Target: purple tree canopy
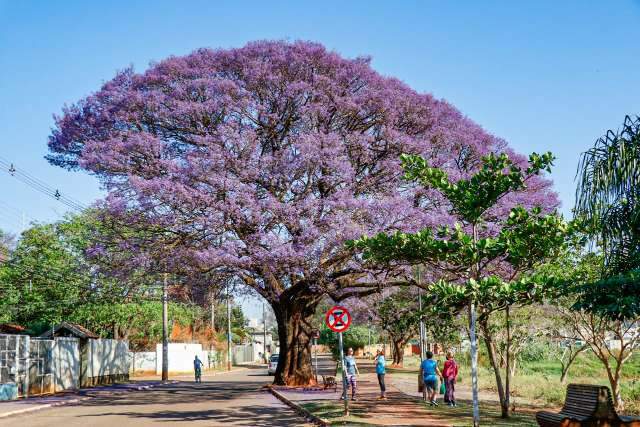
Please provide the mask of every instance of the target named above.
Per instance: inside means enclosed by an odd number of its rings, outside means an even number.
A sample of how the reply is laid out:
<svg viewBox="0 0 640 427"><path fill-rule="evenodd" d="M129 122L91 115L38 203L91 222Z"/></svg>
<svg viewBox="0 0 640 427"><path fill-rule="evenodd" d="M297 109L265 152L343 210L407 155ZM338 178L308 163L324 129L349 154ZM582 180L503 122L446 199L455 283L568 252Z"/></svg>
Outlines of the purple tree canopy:
<svg viewBox="0 0 640 427"><path fill-rule="evenodd" d="M224 270L236 275L275 305L284 294L331 295L338 300L366 290L356 287L364 272L343 246L346 240L383 231L414 231L422 227L450 222L434 192L431 210L414 205L417 190L403 182L399 158L402 153L421 154L434 166L445 167L452 178L466 176L486 153L506 151L520 162L525 159L511 152L505 142L486 132L446 102L415 91L396 79L381 76L371 68L369 58L346 59L316 43L305 42L259 41L231 50L200 49L186 56L172 57L152 65L142 74L126 68L94 94L63 110L49 139L50 162L66 168L82 168L98 176L109 193L105 203L113 215L156 234L167 248L166 261L171 265L184 262L204 270ZM558 203L547 179L535 179L526 191L503 201L500 208L509 209L516 203L553 209Z"/></svg>

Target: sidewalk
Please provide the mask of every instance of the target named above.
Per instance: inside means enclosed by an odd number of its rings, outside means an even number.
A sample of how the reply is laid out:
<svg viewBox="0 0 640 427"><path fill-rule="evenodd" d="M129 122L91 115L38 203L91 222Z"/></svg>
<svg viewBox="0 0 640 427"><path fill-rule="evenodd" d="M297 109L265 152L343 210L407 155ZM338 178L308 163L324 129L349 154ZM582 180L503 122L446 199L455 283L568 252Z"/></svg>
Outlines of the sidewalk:
<svg viewBox="0 0 640 427"><path fill-rule="evenodd" d="M116 384L89 388L81 389L77 391L64 392L54 395L7 401L0 401L0 418L2 418L62 405L74 404L93 397L111 394L116 394L149 389L159 384L159 381L134 381L129 383Z"/></svg>
<svg viewBox="0 0 640 427"><path fill-rule="evenodd" d="M340 399L341 393L340 385L335 393L333 390L309 390L277 388L278 392L294 403L308 410L315 415L328 421L333 425L353 425L358 423L372 425L415 426L450 427L451 425L430 414L428 409L417 399L412 398L403 393L391 384L387 384L387 401L377 400L380 393L375 374L367 373L360 376L358 384L357 402L349 401L350 417L343 417L343 403Z"/></svg>

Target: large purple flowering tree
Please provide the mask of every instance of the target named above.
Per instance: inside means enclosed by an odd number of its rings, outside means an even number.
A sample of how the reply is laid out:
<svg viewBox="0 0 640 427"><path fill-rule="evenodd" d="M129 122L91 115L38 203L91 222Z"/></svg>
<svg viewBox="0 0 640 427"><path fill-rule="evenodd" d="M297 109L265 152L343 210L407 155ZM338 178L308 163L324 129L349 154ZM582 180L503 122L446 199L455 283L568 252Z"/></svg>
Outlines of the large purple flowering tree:
<svg viewBox="0 0 640 427"><path fill-rule="evenodd" d="M417 208L417 191L427 191L406 187L399 158L402 153L418 154L449 171L451 178L466 176L486 153L509 151L504 142L488 134L447 103L416 92L396 79L384 77L373 71L367 58L346 59L316 43L264 41L229 50L202 49L184 57L169 57L140 74L125 69L94 94L65 109L50 137L50 162L69 169L82 168L100 177L109 194L104 203L113 217L143 231L145 242L135 242L136 233L126 233L127 247L152 246L168 271L181 271L186 267L229 277L254 289L272 305L278 324L281 355L274 382L282 384L307 384L313 381L310 360L310 320L320 300L327 295L337 301L377 292L388 280L397 281L397 277L380 279L364 269L345 245L347 240L384 231L414 231L423 227L450 222L445 209L441 209L434 191L432 209ZM556 203L548 189L549 183L541 179L530 185L522 199L528 205ZM519 198L503 199L503 209L509 209Z"/></svg>

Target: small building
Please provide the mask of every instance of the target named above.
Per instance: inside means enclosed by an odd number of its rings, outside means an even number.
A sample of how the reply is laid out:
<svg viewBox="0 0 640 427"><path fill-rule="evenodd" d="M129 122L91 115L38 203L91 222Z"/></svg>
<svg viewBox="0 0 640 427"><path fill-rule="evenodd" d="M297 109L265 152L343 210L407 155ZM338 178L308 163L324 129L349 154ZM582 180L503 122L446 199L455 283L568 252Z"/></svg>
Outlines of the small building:
<svg viewBox="0 0 640 427"><path fill-rule="evenodd" d="M270 355L277 351L277 347L273 341L271 332L267 331L266 336L266 344L265 341L265 337L264 330L258 330L257 328L249 332L250 342L253 346L254 356L254 360L258 361L262 360L265 350L268 355Z"/></svg>
<svg viewBox="0 0 640 427"><path fill-rule="evenodd" d="M50 339L57 337L70 337L77 338L81 341L89 339L97 339L99 338L96 334L92 332L80 325L67 322L62 322L51 329L47 331L40 335L41 338L45 338Z"/></svg>

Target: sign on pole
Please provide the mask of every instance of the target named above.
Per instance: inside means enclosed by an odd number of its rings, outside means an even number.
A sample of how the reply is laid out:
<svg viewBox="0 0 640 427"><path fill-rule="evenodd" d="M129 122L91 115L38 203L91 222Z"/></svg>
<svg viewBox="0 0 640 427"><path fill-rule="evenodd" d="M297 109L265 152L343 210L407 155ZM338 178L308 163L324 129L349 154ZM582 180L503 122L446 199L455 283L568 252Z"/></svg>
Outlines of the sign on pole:
<svg viewBox="0 0 640 427"><path fill-rule="evenodd" d="M333 331L339 333L346 331L349 327L351 323L351 316L347 309L341 306L333 306L327 313L325 319L326 325Z"/></svg>
<svg viewBox="0 0 640 427"><path fill-rule="evenodd" d="M339 351L342 368L342 377L343 389L342 398L344 402L344 415L347 416L349 415L347 387L347 380L344 360L344 354L342 333L348 329L351 323L351 316L347 309L341 306L334 306L326 313L325 320L326 325L334 332L338 333L338 337Z"/></svg>

